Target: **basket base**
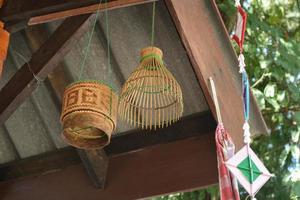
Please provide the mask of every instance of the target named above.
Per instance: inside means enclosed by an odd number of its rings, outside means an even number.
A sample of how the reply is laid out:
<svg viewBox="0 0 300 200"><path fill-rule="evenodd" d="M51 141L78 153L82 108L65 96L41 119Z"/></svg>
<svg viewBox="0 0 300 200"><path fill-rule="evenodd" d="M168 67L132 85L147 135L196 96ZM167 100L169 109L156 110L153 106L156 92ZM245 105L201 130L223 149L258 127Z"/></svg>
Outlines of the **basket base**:
<svg viewBox="0 0 300 200"><path fill-rule="evenodd" d="M64 119L62 137L65 142L77 148L84 149L100 149L109 144L111 136L113 129L113 124L109 119L104 116L93 113L77 112L70 114Z"/></svg>

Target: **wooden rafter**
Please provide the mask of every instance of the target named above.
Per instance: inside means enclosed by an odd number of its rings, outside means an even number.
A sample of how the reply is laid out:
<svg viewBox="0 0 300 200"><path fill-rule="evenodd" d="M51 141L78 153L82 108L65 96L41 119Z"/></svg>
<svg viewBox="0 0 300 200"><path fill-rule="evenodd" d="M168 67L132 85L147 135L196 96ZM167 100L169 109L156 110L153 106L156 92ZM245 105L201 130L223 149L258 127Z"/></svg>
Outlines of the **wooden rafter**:
<svg viewBox="0 0 300 200"><path fill-rule="evenodd" d="M0 0L0 9L2 7L5 2L5 0Z"/></svg>
<svg viewBox="0 0 300 200"><path fill-rule="evenodd" d="M22 177L28 176L39 175L47 173L54 171L61 170L71 165L75 165L80 163L81 161L75 149L70 147L67 147L53 152L47 153L42 154L28 158L11 162L6 164L0 165L0 181L5 181Z"/></svg>
<svg viewBox="0 0 300 200"><path fill-rule="evenodd" d="M16 1L9 1L5 7L1 10L0 15L0 20L2 20L8 24L6 28L12 32L19 30L26 27L28 25L32 25L49 22L51 21L79 15L92 13L97 11L98 9L101 10L109 9L110 10L125 7L147 3L157 0L108 0L108 3L103 3L99 6L99 0L66 0L62 1L54 0L39 1L29 0L18 0ZM101 1L105 2L105 0Z"/></svg>
<svg viewBox="0 0 300 200"><path fill-rule="evenodd" d="M92 186L86 175L82 165L77 165L63 170L32 178L26 178L19 180L0 183L0 197L7 199L27 199L36 200L41 199L45 200L60 199L67 199L78 200L85 199L92 200L103 199L108 200L113 199L124 200L141 199L163 194L196 189L217 183L217 165L215 151L214 136L213 132L202 133L195 137L164 144L160 144L130 152L117 155L110 157L110 162L107 175L108 183L105 190L95 190Z"/></svg>
<svg viewBox="0 0 300 200"><path fill-rule="evenodd" d="M74 16L91 13L95 12L98 10L104 10L108 9L109 10L126 7L136 5L152 2L150 1L157 1L155 0L116 0L118 1L113 1L106 3L102 3L99 7L99 3L88 6L80 7L72 9L70 9L62 11L55 12L48 14L32 17L30 19L28 23L28 25L32 25L49 22L52 21L68 17Z"/></svg>
<svg viewBox="0 0 300 200"><path fill-rule="evenodd" d="M90 18L89 14L66 19L63 23L43 45L39 50L34 53L30 61L22 66L3 88L0 91L0 123L2 124L31 93L37 86L38 84L36 77L40 79L45 79L48 75L63 59L66 54L71 48L74 43L76 43L81 36L83 34L88 30L90 22L88 19Z"/></svg>
<svg viewBox="0 0 300 200"><path fill-rule="evenodd" d="M134 130L114 136L110 144L105 148L105 152L110 156L124 153L148 147L148 146L166 143L172 142L198 136L209 132L213 132L216 126L214 119L209 111L205 112L197 113L184 117L179 121L171 126L163 129L153 130Z"/></svg>
<svg viewBox="0 0 300 200"><path fill-rule="evenodd" d="M243 106L242 101L241 76L238 72L238 66L237 57L230 41L229 37L217 8L213 0L190 0L186 1L178 0L165 0L174 22L185 47L204 94L212 111L216 111L211 96L209 81L209 77L213 77L218 93L219 102L221 107L222 118L226 128L231 134L238 148L243 145L242 134L242 128L244 121ZM267 133L267 129L259 109L253 96L251 96L251 112L250 123L252 132L255 134Z"/></svg>
<svg viewBox="0 0 300 200"><path fill-rule="evenodd" d="M106 147L104 151L85 152L80 149L78 157L74 148L69 147L53 152L40 155L10 163L2 165L0 165L0 181L5 181L26 176L46 174L52 171L60 170L71 165L77 164L80 162L79 155L86 169L90 168L92 169L87 170L91 177L94 177L94 184L100 186L105 181L107 164L109 158L139 150L151 147L152 146L165 144L187 139L189 138L193 138L213 132L215 127L215 122L210 112L204 112L195 114L185 117L174 125L164 129L161 129L156 132L148 130L134 130L116 135L113 138L110 145ZM103 158L103 163L98 161Z"/></svg>

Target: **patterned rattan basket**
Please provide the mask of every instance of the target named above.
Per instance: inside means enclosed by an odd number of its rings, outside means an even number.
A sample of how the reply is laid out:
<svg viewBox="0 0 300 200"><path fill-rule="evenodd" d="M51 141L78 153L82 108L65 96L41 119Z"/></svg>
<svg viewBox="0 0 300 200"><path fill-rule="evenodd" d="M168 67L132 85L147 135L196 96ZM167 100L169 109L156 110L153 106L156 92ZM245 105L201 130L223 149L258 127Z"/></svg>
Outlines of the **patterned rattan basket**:
<svg viewBox="0 0 300 200"><path fill-rule="evenodd" d="M94 81L80 81L74 83L67 87L64 93L61 120L63 127L62 137L67 143L75 147L85 149L99 149L109 144L111 136L116 127L116 121L118 97L112 89L108 86L106 84Z"/></svg>
<svg viewBox="0 0 300 200"><path fill-rule="evenodd" d="M134 126L138 126L143 128L154 129L167 126L176 121L182 116L183 110L183 103L182 92L180 86L176 80L166 67L162 59L163 53L159 48L153 47L147 47L141 51L141 59L140 64L136 70L132 73L122 88L120 98L118 111L120 118Z"/></svg>

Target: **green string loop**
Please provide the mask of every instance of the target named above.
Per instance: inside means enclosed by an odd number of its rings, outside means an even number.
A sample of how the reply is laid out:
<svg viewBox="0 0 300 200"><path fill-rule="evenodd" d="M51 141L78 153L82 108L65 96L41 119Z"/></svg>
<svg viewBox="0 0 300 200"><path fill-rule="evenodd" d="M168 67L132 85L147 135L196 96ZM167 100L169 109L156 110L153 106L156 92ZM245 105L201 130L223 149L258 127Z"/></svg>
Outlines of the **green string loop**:
<svg viewBox="0 0 300 200"><path fill-rule="evenodd" d="M140 62L142 62L147 59L151 58L155 58L157 60L163 65L163 61L161 57L162 56L160 56L156 54L152 53L153 54L148 54L144 56L140 59Z"/></svg>
<svg viewBox="0 0 300 200"><path fill-rule="evenodd" d="M156 1L153 2L152 15L152 26L151 41L151 46L155 45L154 44L155 30L155 20L156 6Z"/></svg>
<svg viewBox="0 0 300 200"><path fill-rule="evenodd" d="M107 0L106 0L106 4L105 17L106 29L107 45L107 53L108 59L107 64L108 66L109 80L110 85L113 89L113 79L112 72L111 57L111 53L110 44L111 46L110 37L110 32L109 19L107 3Z"/></svg>
<svg viewBox="0 0 300 200"><path fill-rule="evenodd" d="M102 0L100 0L98 5L96 14L95 19L93 23L93 24L90 35L89 36L88 43L86 47L86 51L84 57L84 58L81 63L80 68L79 77L78 75L78 80L81 80L82 78L83 72L85 65L87 57L87 56L89 53L90 48L92 39L96 25L100 11L100 7L102 2Z"/></svg>
<svg viewBox="0 0 300 200"><path fill-rule="evenodd" d="M107 4L107 0L106 1L105 17L106 29L107 45L107 51L108 61L107 61L109 77L110 87L113 88L113 80L112 71L111 60L110 43L110 37L109 22L108 9ZM110 102L109 115L113 114L112 113L112 100L113 90L111 90L110 97Z"/></svg>

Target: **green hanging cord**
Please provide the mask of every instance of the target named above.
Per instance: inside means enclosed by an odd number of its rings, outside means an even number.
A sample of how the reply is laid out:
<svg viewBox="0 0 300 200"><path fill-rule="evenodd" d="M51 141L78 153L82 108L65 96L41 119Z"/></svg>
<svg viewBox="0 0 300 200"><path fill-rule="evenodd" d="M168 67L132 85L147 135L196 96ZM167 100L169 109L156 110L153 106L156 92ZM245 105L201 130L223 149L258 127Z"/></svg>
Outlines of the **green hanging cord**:
<svg viewBox="0 0 300 200"><path fill-rule="evenodd" d="M81 80L83 73L84 68L88 53L89 53L91 43L93 35L96 25L100 11L100 7L101 7L102 0L100 0L98 5L96 14L95 19L93 23L92 29L90 34L89 36L88 43L86 47L86 51L84 57L84 58L81 63L79 77L78 79Z"/></svg>
<svg viewBox="0 0 300 200"><path fill-rule="evenodd" d="M110 43L110 39L109 22L108 13L107 0L106 1L105 17L106 29L107 45L107 51L108 61L107 66L108 64L109 81L110 87L113 88L113 82L112 71L111 60ZM110 96L110 100L109 115L113 114L112 113L112 99L113 91L111 88Z"/></svg>
<svg viewBox="0 0 300 200"><path fill-rule="evenodd" d="M155 30L155 20L156 6L156 1L153 2L152 15L152 26L151 41L151 46L155 45L154 44Z"/></svg>
<svg viewBox="0 0 300 200"><path fill-rule="evenodd" d="M106 29L107 45L107 51L108 61L107 61L109 77L109 83L112 88L113 88L112 85L113 85L112 74L111 58L110 43L110 35L109 18L108 13L107 0L106 1L105 17Z"/></svg>

